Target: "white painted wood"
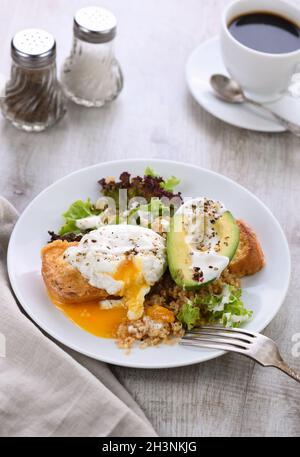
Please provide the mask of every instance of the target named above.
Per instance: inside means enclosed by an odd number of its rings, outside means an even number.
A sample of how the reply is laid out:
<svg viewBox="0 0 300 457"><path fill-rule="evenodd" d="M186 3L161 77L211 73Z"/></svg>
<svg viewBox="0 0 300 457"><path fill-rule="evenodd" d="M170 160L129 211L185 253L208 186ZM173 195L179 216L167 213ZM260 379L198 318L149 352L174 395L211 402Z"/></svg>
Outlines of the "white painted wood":
<svg viewBox="0 0 300 457"><path fill-rule="evenodd" d="M300 369L300 359L292 356L292 335L300 331L300 310L299 306L300 286L300 217L299 208L300 186L300 140L288 134L260 134L242 130L226 125L207 114L192 100L185 85L184 68L187 57L195 46L218 32L221 12L228 0L126 0L104 0L102 5L112 9L119 19L119 33L117 43L117 52L125 73L125 88L120 98L113 104L101 110L87 110L72 105L65 120L52 130L36 136L17 131L4 120L0 120L0 193L9 199L20 211L44 188L57 179L72 171L98 162L129 157L156 157L180 160L209 168L233 178L252 191L268 205L280 221L287 235L292 253L293 275L288 297L278 316L265 332L278 342L284 356L294 367ZM114 367L113 371L142 407L160 434L166 436L223 436L252 435L275 436L282 435L295 436L300 434L299 385L274 369L264 369L250 361L236 355L227 355L221 358L193 367L160 371L137 370ZM0 0L1 23L0 32L1 51L0 72L9 73L9 44L12 36L18 29L29 26L45 27L56 36L58 43L58 60L60 65L71 45L72 13L83 4L81 0Z"/></svg>

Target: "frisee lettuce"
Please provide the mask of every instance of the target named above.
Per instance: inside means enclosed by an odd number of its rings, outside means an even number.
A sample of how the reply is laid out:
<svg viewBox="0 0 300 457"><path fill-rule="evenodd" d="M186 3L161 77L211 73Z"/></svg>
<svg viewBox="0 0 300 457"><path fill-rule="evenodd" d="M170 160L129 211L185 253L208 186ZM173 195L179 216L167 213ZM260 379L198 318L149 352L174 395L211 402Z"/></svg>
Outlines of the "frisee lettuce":
<svg viewBox="0 0 300 457"><path fill-rule="evenodd" d="M227 285L225 288L225 292L218 307L214 310L213 315L213 319L220 323L226 327L239 327L243 323L247 321L252 317L253 311L246 309L243 302L241 298L242 294L242 290L236 288L232 286Z"/></svg>
<svg viewBox="0 0 300 457"><path fill-rule="evenodd" d="M198 296L191 302L189 302L183 306L177 317L180 321L186 325L189 330L195 325L201 316L200 310L202 310L205 317L210 323L217 323L222 325L225 327L239 327L244 322L248 321L254 312L246 309L242 300L242 290L230 285L225 285L221 294L209 294L205 296Z"/></svg>
<svg viewBox="0 0 300 457"><path fill-rule="evenodd" d="M193 301L189 301L183 305L180 311L177 315L177 319L181 322L186 326L188 330L191 330L196 324L200 317L200 310L198 306L194 306L192 302Z"/></svg>
<svg viewBox="0 0 300 457"><path fill-rule="evenodd" d="M80 230L77 228L76 223L77 220L81 219L95 215L99 215L101 211L95 209L90 199L87 199L86 203L82 200L75 201L63 215L65 222L58 234L62 236L68 233L80 233Z"/></svg>

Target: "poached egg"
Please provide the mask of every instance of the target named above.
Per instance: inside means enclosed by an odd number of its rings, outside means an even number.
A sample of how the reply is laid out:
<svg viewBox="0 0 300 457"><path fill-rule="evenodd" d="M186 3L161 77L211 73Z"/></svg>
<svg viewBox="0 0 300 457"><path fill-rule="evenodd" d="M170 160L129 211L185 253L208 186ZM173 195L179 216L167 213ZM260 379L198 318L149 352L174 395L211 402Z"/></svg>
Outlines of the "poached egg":
<svg viewBox="0 0 300 457"><path fill-rule="evenodd" d="M85 235L77 246L72 246L65 251L64 259L80 272L84 276L91 286L105 290L110 296L120 297L119 304L127 309L127 316L129 320L139 319L144 313L144 298L151 288L162 276L166 268L166 246L164 238L152 230L144 227L128 225L107 225L99 228Z"/></svg>
<svg viewBox="0 0 300 457"><path fill-rule="evenodd" d="M191 267L193 270L198 269L202 272L203 282L208 282L219 278L224 269L229 265L229 258L219 254L219 248L220 238L215 228L215 223L227 210L222 202L204 197L199 197L187 201L179 208L176 214L182 216L183 229L185 233L185 240L190 249L190 255L192 260Z"/></svg>

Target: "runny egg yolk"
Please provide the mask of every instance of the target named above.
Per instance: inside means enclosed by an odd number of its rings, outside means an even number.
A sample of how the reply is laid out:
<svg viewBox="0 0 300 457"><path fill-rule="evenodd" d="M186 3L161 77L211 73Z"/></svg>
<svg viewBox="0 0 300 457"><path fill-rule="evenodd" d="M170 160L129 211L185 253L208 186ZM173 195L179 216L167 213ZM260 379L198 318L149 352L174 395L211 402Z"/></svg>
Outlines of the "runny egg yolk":
<svg viewBox="0 0 300 457"><path fill-rule="evenodd" d="M60 302L51 296L52 301L66 316L80 327L90 333L96 336L106 338L114 338L119 325L128 318L132 320L140 318L143 314L144 310L144 296L148 293L149 289L137 262L134 262L130 259L125 259L119 266L113 278L124 282L124 286L120 294L124 306L116 307L109 309L102 309L99 301L94 301L70 304Z"/></svg>
<svg viewBox="0 0 300 457"><path fill-rule="evenodd" d="M129 320L136 320L143 316L144 308L144 301L145 295L149 292L150 288L145 280L141 270L142 265L137 261L127 258L119 266L114 276L114 280L122 281L124 285L120 294L123 298L123 303L127 310L127 315Z"/></svg>
<svg viewBox="0 0 300 457"><path fill-rule="evenodd" d="M51 297L52 302L72 321L80 327L93 335L104 338L115 338L118 327L121 323L126 320L126 309L123 307L108 309L101 309L99 301L94 301L82 303L78 303L70 304L62 303Z"/></svg>

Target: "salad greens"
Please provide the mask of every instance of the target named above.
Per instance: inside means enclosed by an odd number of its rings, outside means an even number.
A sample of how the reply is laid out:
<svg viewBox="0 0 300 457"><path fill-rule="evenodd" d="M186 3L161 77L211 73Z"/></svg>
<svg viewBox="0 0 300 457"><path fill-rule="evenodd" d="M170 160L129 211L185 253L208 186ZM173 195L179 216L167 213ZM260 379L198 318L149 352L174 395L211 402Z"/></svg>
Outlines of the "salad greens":
<svg viewBox="0 0 300 457"><path fill-rule="evenodd" d="M200 310L198 306L194 306L192 302L193 301L189 301L182 306L180 311L177 315L177 319L181 322L186 326L188 330L191 330L195 326L197 322L200 318Z"/></svg>
<svg viewBox="0 0 300 457"><path fill-rule="evenodd" d="M149 166L145 169L144 174L145 176L156 177L158 177L158 175L154 170L152 167Z"/></svg>
<svg viewBox="0 0 300 457"><path fill-rule="evenodd" d="M137 216L138 211L141 215L148 213L147 217L151 216L150 226L153 221L153 214L156 217L168 216L168 209L158 198L165 197L171 198L174 196L181 198L179 194L173 194L174 189L181 181L173 176L166 180L158 176L151 167L147 167L144 173L144 178L140 177L130 178L129 174L125 172L120 177L120 182L101 180L102 192L104 196L113 198L118 209L119 197L119 190L124 189L128 190L128 200L137 197L144 197L149 203L146 205L140 204L130 211L127 220L128 224L138 224L140 219ZM90 198L86 201L79 200L73 203L63 215L65 221L59 232L59 236L64 236L68 234L80 234L80 229L76 226L76 221L82 219L99 214L103 211L95 209ZM118 214L116 220L119 221Z"/></svg>
<svg viewBox="0 0 300 457"><path fill-rule="evenodd" d="M80 233L80 231L76 225L76 221L81 219L95 215L99 215L101 211L95 209L90 199L87 199L86 203L82 200L75 201L63 215L65 222L59 231L59 235L64 235L68 233Z"/></svg>
<svg viewBox="0 0 300 457"><path fill-rule="evenodd" d="M162 177L158 176L152 168L148 167L145 171L143 176L132 176L127 172L123 172L120 176L118 181L111 179L108 180L104 178L98 182L101 186L103 195L114 199L118 208L119 200L119 191L123 190L127 190L127 197L128 201L136 197L142 197L149 203L152 198L161 198L165 197L169 199L177 198L182 203L181 193L174 193L173 189L180 181L171 176L171 180L164 180Z"/></svg>
<svg viewBox="0 0 300 457"><path fill-rule="evenodd" d="M166 191L171 192L173 192L175 187L176 187L180 184L180 180L174 176L172 176L166 180L160 183L160 187ZM146 176L159 178L159 175L155 173L154 169L150 167L147 167L145 170L144 175Z"/></svg>
<svg viewBox="0 0 300 457"><path fill-rule="evenodd" d="M174 176L169 177L164 183L161 183L161 187L165 190L171 192L173 192L175 187L179 185L180 184L180 180Z"/></svg>
<svg viewBox="0 0 300 457"><path fill-rule="evenodd" d="M212 323L218 323L226 327L237 327L250 319L253 313L252 311L246 309L241 298L242 290L233 286L225 285L221 294L210 294L202 297L198 296L192 301L183 306L177 317L189 330L195 326L201 317L201 309L204 310L206 320ZM196 308L198 311L198 318L197 315Z"/></svg>
<svg viewBox="0 0 300 457"><path fill-rule="evenodd" d="M252 317L253 311L246 309L243 302L241 298L242 294L242 290L232 286L226 285L224 288L225 292L219 304L213 312L213 319L216 320L224 326L227 327L238 327L244 322L248 321Z"/></svg>

